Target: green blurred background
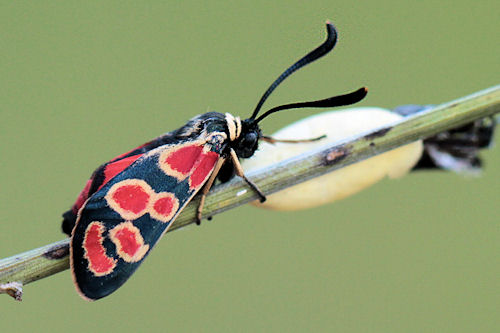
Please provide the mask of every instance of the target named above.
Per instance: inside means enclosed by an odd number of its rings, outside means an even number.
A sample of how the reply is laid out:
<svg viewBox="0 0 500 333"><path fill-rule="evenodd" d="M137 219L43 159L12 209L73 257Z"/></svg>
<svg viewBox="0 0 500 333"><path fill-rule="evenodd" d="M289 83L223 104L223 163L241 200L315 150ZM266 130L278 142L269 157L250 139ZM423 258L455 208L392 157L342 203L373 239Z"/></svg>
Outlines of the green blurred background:
<svg viewBox="0 0 500 333"><path fill-rule="evenodd" d="M389 107L410 103L440 103L498 84L500 71L499 1L313 1L205 1L81 2L65 1L40 3L0 1L0 81L1 129L0 258L11 255L64 238L59 229L60 214L70 206L90 174L97 165L166 131L174 129L193 116L213 109L247 117L268 84L287 66L324 40L324 20L331 19L340 31L340 41L334 53L294 75L273 96L267 106L304 99L320 98L368 85L370 95L359 105ZM499 148L483 153L487 168L480 178L466 178L446 173L419 173L397 181L385 181L354 197L318 209L292 213L270 212L246 206L216 216L214 221L167 235L133 278L111 297L87 304L76 294L68 271L26 286L22 304L0 296L0 328L1 332L166 331L232 332L237 331L441 332L498 332L498 282L500 155ZM263 126L269 133L305 115L297 110L272 117Z"/></svg>

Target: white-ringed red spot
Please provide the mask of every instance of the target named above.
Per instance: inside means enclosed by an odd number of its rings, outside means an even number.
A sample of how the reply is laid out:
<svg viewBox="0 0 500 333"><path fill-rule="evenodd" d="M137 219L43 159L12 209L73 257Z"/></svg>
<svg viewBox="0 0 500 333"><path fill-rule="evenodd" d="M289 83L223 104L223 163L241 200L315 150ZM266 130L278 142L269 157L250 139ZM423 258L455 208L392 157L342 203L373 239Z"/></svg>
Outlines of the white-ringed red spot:
<svg viewBox="0 0 500 333"><path fill-rule="evenodd" d="M210 149L215 145L222 145L226 138L226 134L222 132L218 132L210 134L205 141L198 140L192 143L187 143L165 149L159 156L159 168L166 174L177 179L179 182L189 178L189 185L191 189L196 189L207 179L214 167L216 162L220 155L216 152Z"/></svg>
<svg viewBox="0 0 500 333"><path fill-rule="evenodd" d="M138 179L129 179L120 182L112 186L105 197L109 206L121 216L125 220L133 220L137 219L148 212L151 217L162 222L169 222L179 209L179 202L174 193L166 192L156 193L144 180Z"/></svg>
<svg viewBox="0 0 500 333"><path fill-rule="evenodd" d="M119 224L109 231L110 239L116 246L116 252L123 260L130 263L139 261L143 258L149 249L149 244L144 244L144 240L138 228L132 224L132 222L127 221Z"/></svg>
<svg viewBox="0 0 500 333"><path fill-rule="evenodd" d="M102 244L103 240L102 233L106 230L102 222L94 221L87 226L82 246L84 250L84 257L88 262L88 269L96 276L105 276L112 272L116 265L116 260L106 255L106 250Z"/></svg>
<svg viewBox="0 0 500 333"><path fill-rule="evenodd" d="M119 213L122 218L126 220L131 220L136 219L145 214L149 205L151 198L155 194L151 187L143 180L137 179L129 179L117 183L112 186L105 197L109 206L118 213Z"/></svg>
<svg viewBox="0 0 500 333"><path fill-rule="evenodd" d="M154 197L148 210L151 217L162 222L169 222L173 217L179 208L179 201L173 193L165 192L160 192Z"/></svg>
<svg viewBox="0 0 500 333"><path fill-rule="evenodd" d="M162 152L159 157L159 168L168 175L181 181L188 177L193 167L199 158L203 151L203 145L199 143L192 143L188 144L185 144L178 147L173 147Z"/></svg>

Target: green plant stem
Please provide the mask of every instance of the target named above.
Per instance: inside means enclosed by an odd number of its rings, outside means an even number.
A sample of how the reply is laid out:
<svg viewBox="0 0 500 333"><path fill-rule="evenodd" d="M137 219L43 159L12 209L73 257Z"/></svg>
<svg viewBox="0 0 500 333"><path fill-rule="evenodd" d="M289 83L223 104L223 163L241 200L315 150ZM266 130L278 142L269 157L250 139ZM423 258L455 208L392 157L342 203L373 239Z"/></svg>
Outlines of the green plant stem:
<svg viewBox="0 0 500 333"><path fill-rule="evenodd" d="M500 112L500 85L498 85L402 119L392 124L325 147L282 162L265 169L257 170L246 175L253 180L264 193L270 194L296 184L409 143L467 123ZM16 282L23 285L51 275L69 268L69 238L24 253L0 260L0 293L19 294L19 290L7 283ZM249 202L258 198L240 179L236 178L229 182L215 187L208 195L205 203L204 216L208 217ZM170 227L169 232L195 222L195 213L199 199L194 199Z"/></svg>

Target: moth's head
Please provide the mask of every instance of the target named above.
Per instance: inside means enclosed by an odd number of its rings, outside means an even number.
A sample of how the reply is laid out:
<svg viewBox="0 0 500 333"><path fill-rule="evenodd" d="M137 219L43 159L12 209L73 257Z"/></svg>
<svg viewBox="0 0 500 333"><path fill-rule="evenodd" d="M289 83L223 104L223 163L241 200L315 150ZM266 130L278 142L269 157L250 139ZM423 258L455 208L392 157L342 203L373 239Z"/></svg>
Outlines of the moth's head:
<svg viewBox="0 0 500 333"><path fill-rule="evenodd" d="M235 151L238 156L242 158L249 158L254 154L258 147L258 142L262 135L261 131L258 125L253 119L248 119L241 121L238 116L236 119L239 124L240 131L237 132L234 140L232 140L231 146Z"/></svg>
<svg viewBox="0 0 500 333"><path fill-rule="evenodd" d="M287 69L270 85L261 98L252 114L248 119L241 121L229 114L226 114L226 121L228 125L230 142L232 142L232 147L236 152L239 157L246 158L251 157L257 149L259 139L263 137L262 133L258 125L258 123L271 114L283 110L301 108L324 108L348 105L356 103L364 98L367 93L367 89L363 87L353 92L315 101L291 103L278 106L270 109L259 115L259 113L264 103L271 94L279 85L283 81L294 72L306 65L318 59L332 50L336 44L337 38L337 32L333 24L327 21L326 25L327 33L327 39L319 46L300 59Z"/></svg>
<svg viewBox="0 0 500 333"><path fill-rule="evenodd" d="M261 136L261 130L254 120L249 119L241 121L240 117L236 117L229 113L225 113L225 121L227 128L226 133L229 140L231 148L233 148L238 156L242 158L249 158L254 154L258 147L258 142Z"/></svg>

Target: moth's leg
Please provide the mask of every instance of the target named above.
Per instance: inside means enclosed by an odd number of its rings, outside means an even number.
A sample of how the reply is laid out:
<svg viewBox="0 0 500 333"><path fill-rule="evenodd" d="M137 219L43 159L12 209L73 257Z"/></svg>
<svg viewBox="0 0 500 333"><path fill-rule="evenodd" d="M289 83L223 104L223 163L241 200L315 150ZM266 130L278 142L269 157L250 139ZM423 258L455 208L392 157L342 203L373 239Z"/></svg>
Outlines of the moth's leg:
<svg viewBox="0 0 500 333"><path fill-rule="evenodd" d="M277 142L286 143L303 143L312 142L320 140L327 137L325 136L327 135L323 135L318 137L309 139L295 140L277 139L267 136L262 136L261 139L266 142L273 144Z"/></svg>
<svg viewBox="0 0 500 333"><path fill-rule="evenodd" d="M202 215L202 211L207 193L208 193L216 178L219 171L223 164L225 160L225 158L220 157L217 161L213 171L209 178L203 187L201 191L200 197L200 201L197 209L196 216L196 224L199 225L201 224Z"/></svg>
<svg viewBox="0 0 500 333"><path fill-rule="evenodd" d="M217 176L217 178L221 183L225 183L227 182L235 176L235 169L231 159L227 158L226 159L219 172Z"/></svg>
<svg viewBox="0 0 500 333"><path fill-rule="evenodd" d="M257 194L260 198L261 203L266 201L266 197L265 196L256 185L245 176L244 173L243 169L241 165L237 156L236 152L231 147L230 153L231 159L233 163L235 170L236 175L242 178Z"/></svg>

